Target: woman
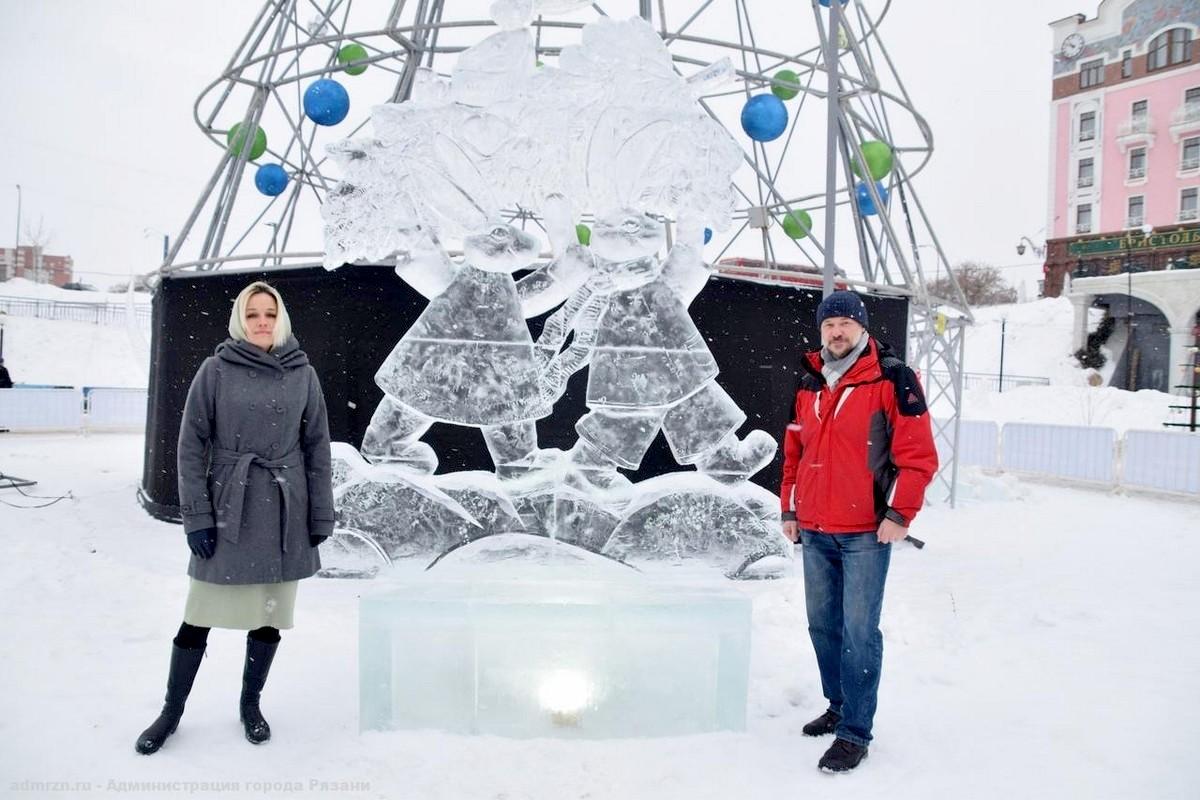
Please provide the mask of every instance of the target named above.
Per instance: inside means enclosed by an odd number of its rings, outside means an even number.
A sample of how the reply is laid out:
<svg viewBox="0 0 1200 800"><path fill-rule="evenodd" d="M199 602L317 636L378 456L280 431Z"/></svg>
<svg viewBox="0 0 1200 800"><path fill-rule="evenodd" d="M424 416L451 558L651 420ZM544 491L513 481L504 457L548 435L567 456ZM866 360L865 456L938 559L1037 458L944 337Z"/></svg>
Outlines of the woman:
<svg viewBox="0 0 1200 800"><path fill-rule="evenodd" d="M248 741L258 745L270 739L270 729L259 708L259 699L283 629L292 628L297 583L320 569L317 546L331 534L334 518L327 411L317 376L292 334L289 318L280 294L266 283L254 282L239 292L228 323L230 336L199 368L188 393L179 435L178 464L180 506L191 555L188 571L191 581L182 624L173 643L165 705L160 715L138 739L135 749L144 754L156 752L177 727L206 646L210 627L249 630L239 711Z"/></svg>

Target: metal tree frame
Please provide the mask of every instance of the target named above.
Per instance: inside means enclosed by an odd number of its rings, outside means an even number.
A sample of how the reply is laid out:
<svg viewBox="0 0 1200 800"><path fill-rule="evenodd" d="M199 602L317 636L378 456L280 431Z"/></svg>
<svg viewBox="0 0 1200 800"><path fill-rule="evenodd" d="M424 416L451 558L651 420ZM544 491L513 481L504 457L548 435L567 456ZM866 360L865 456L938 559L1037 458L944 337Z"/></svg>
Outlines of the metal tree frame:
<svg viewBox="0 0 1200 800"><path fill-rule="evenodd" d="M953 505L957 480L957 444L962 392L963 332L974 319L912 182L933 155L933 135L904 87L878 32L892 0L856 0L827 8L811 0L816 44L794 53L759 45L764 26L750 15L749 0L672 0L670 18L664 0L597 0L567 20L538 16L532 23L539 58L552 59L577 38L583 25L601 16L640 16L656 28L682 76L692 75L727 57L734 79L698 102L742 143L747 169L739 170L736 188L740 199L731 228L714 239L718 269L724 256L751 260L753 280L794 282L797 269L822 273L825 292L832 291L835 279L879 293L903 295L910 299L910 362L922 369L930 404L951 411L934 422L935 437L944 460L935 483ZM453 18L445 0L392 0L387 10L368 0L266 0L222 74L201 92L194 106L195 123L222 150L217 165L158 271L262 269L319 265L323 259L316 211L338 179L318 144L362 134L370 115L362 112L333 129L323 129L303 115L300 94L310 81L334 76L360 95L345 69L369 66L371 102L399 102L408 98L420 67L448 75L455 55L497 29L489 18ZM772 142L756 142L743 135L735 118L743 102L775 85L796 90L786 135ZM225 145L227 131L239 121L244 132L260 126L271 135L261 162L282 164L291 179L283 195L268 198L256 192L246 172L251 134L237 153ZM792 144L814 125L804 123L806 110L824 117L825 186L803 186L789 171ZM895 155L885 202L872 180L863 183L879 214L862 214L855 196L854 163L864 163L862 144L872 140L887 142ZM825 213L824 233L794 239L783 233L778 219L800 209ZM338 62L338 51L351 42L363 46L368 57L348 64ZM521 226L540 224L531 211L512 207L506 214ZM837 230L853 231L852 247L835 247ZM707 35L706 26L723 32L735 26L737 39ZM775 77L783 68L796 73L795 81Z"/></svg>

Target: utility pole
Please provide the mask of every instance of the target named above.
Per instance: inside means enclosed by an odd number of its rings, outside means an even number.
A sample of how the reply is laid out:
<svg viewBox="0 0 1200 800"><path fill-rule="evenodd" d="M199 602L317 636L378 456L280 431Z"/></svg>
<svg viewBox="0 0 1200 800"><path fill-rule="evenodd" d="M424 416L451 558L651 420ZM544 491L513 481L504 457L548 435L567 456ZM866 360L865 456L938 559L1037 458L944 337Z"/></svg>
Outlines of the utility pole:
<svg viewBox="0 0 1200 800"><path fill-rule="evenodd" d="M829 24L825 37L824 58L828 83L826 100L827 106L827 153L826 176L824 255L823 276L823 297L828 297L834 290L834 280L836 267L835 252L837 160L840 149L840 100L839 93L840 85L838 43L837 39L841 24L840 19L841 9L839 0L833 0L829 4Z"/></svg>

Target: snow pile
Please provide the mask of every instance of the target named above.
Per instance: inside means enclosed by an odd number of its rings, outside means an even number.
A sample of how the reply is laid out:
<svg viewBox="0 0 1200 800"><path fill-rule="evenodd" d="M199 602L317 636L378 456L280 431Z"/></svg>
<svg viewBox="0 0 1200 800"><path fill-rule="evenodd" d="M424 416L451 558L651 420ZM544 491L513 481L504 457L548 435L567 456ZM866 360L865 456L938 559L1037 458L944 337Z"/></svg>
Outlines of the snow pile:
<svg viewBox="0 0 1200 800"><path fill-rule="evenodd" d="M966 372L995 374L999 373L1002 330L1002 321L1007 320L1004 332L1004 371L1006 375L1014 375L1049 378L1051 385L1084 385L1085 376L1073 357L1073 305L1066 297L1040 299L1033 302L973 308L976 321L966 332L964 367Z"/></svg>
<svg viewBox="0 0 1200 800"><path fill-rule="evenodd" d="M964 419L975 420L1109 427L1121 432L1130 429L1162 430L1162 423L1173 420L1168 406L1181 400L1167 393L1147 390L1130 392L1110 387L1093 387L1086 385L1087 374L1073 357L1074 305L1064 297L974 309L977 323L966 330L964 372L994 375L999 374L1002 321L1007 320L1004 332L1004 374L1045 378L1051 383L1045 386L1014 386L1006 383L1003 393L977 388L965 389L962 410ZM945 417L951 412L945 401L934 403L934 416Z"/></svg>
<svg viewBox="0 0 1200 800"><path fill-rule="evenodd" d="M10 314L5 319L3 358L15 384L28 384L146 388L148 380L147 366L149 355L148 331L140 330L132 332L125 326L89 323L16 316ZM82 291L68 294L87 294Z"/></svg>

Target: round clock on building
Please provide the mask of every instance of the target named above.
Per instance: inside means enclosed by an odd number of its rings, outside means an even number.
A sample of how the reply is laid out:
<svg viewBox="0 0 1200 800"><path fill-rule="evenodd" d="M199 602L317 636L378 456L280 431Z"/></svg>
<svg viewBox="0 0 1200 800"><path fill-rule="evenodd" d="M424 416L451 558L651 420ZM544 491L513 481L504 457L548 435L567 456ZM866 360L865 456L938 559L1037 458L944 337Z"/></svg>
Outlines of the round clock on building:
<svg viewBox="0 0 1200 800"><path fill-rule="evenodd" d="M1072 33L1065 38L1062 43L1060 48L1060 52L1063 57L1070 59L1078 57L1081 53L1086 42L1080 33Z"/></svg>

